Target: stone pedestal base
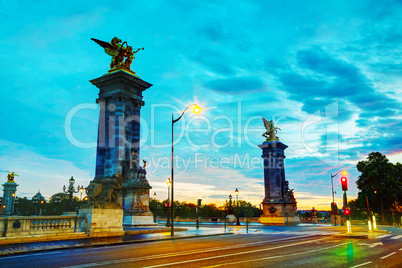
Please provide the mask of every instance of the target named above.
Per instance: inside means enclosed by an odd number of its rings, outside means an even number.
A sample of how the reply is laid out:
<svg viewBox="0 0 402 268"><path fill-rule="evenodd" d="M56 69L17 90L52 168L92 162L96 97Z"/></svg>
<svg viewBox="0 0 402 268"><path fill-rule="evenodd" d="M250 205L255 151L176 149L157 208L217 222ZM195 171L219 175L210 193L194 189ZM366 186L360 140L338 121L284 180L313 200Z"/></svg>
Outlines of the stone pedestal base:
<svg viewBox="0 0 402 268"><path fill-rule="evenodd" d="M318 222L317 216L312 216L311 221L312 219L312 223L317 224Z"/></svg>
<svg viewBox="0 0 402 268"><path fill-rule="evenodd" d="M259 222L263 224L272 225L296 225L300 223L300 217L296 214L297 210L296 203L272 202L263 202L263 215L259 218Z"/></svg>
<svg viewBox="0 0 402 268"><path fill-rule="evenodd" d="M262 215L259 219L259 221L261 224L272 225L284 226L291 225L296 225L300 223L300 220L298 216L266 216Z"/></svg>
<svg viewBox="0 0 402 268"><path fill-rule="evenodd" d="M86 233L92 237L96 237L119 236L124 235L123 226L123 209L107 209L89 208L79 209L79 214L81 217L85 217L85 220L81 221L81 225L83 225L79 227Z"/></svg>
<svg viewBox="0 0 402 268"><path fill-rule="evenodd" d="M128 227L150 226L154 226L158 225L154 222L154 218L151 212L151 215L136 215L136 213L132 214L134 215L124 215L123 220L123 226ZM140 214L145 214L143 213L137 213Z"/></svg>
<svg viewBox="0 0 402 268"><path fill-rule="evenodd" d="M234 214L228 214L227 216L228 222L235 222L236 220L236 218Z"/></svg>
<svg viewBox="0 0 402 268"><path fill-rule="evenodd" d="M125 185L123 199L123 211L124 209L123 225L126 227L151 226L157 225L154 221L153 213L149 209L149 189L152 188L148 185L139 185L138 183L131 185Z"/></svg>

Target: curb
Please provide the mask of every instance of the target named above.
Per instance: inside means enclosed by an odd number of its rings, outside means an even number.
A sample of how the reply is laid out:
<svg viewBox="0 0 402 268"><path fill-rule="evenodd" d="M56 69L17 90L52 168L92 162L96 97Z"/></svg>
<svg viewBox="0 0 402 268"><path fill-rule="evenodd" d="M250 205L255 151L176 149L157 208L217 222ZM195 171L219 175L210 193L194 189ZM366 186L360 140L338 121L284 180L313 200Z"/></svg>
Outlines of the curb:
<svg viewBox="0 0 402 268"><path fill-rule="evenodd" d="M0 252L0 257L10 256L15 255L27 253L35 253L42 252L59 250L66 249L89 248L94 247L101 247L119 245L128 244L141 243L145 243L161 241L175 240L182 239L196 238L216 236L227 235L231 235L235 233L231 232L229 233L208 234L206 235L197 235L178 237L174 237L154 239L135 240L129 241L121 241L106 243L108 242L103 242L95 244L84 245L80 244L71 246L62 245L58 246L54 246L51 248L42 248L38 249L24 250L4 252Z"/></svg>
<svg viewBox="0 0 402 268"><path fill-rule="evenodd" d="M368 235L359 235L355 234L357 235L351 234L340 234L336 235L332 235L332 237L337 238L353 238L364 239L368 239Z"/></svg>
<svg viewBox="0 0 402 268"><path fill-rule="evenodd" d="M384 230L375 230L372 232L377 233L392 233L390 231Z"/></svg>

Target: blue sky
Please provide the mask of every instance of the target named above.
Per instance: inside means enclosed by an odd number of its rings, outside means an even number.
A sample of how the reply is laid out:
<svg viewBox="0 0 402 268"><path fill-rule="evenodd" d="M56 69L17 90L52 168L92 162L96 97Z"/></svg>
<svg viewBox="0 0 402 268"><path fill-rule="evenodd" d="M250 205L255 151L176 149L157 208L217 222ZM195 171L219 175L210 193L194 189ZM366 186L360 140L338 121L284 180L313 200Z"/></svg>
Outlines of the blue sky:
<svg viewBox="0 0 402 268"><path fill-rule="evenodd" d="M154 85L144 92L145 105L142 109L142 142L141 157L148 160L148 180L160 199L167 198L166 180L170 175L170 116L195 101L204 107L199 117L188 113L175 125L176 141L175 150L177 157L175 196L182 201L194 202L201 197L205 203L214 202L221 204L238 187L241 199L257 204L263 200L263 171L260 165L262 151L256 146L263 142L264 127L261 118L274 119L282 130L278 134L282 142L289 146L286 150L286 175L301 210L311 208L328 209L332 200L330 174L346 168L349 172L349 197L357 196L356 180L359 174L354 165L374 150L385 154L394 162L402 162L401 116L402 50L402 1L284 1L154 1L150 2L120 1L112 4L108 1L0 1L0 42L2 70L0 74L0 89L2 127L0 133L0 176L6 181L6 170L17 172L18 196L33 196L39 189L46 198L60 190L72 175L77 184L87 186L94 177L98 112L95 102L98 91L89 81L106 73L111 59L91 38L110 41L115 35L134 47L145 47L137 55L131 67L142 79ZM334 182L337 203L341 204L341 189L338 175ZM71 118L71 128L65 127Z"/></svg>

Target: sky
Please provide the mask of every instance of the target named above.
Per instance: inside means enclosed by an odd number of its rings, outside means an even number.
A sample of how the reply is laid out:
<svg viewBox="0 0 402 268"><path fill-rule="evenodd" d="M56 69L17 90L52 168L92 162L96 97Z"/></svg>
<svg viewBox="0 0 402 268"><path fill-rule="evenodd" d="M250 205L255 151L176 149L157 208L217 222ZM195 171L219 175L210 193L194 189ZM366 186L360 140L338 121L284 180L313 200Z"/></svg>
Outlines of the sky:
<svg viewBox="0 0 402 268"><path fill-rule="evenodd" d="M145 105L141 110L141 159L147 160L147 179L161 201L167 198L166 179L170 177L171 115L177 117L189 104L197 103L203 108L200 116L187 112L175 126L175 196L179 201L223 204L239 188L239 198L258 206L264 197L263 172L260 144L265 141L262 135L265 131L261 117L277 122L279 140L287 145L285 165L286 177L298 203L298 209L312 209L329 210L332 201L331 176L341 170L348 170L349 185L348 198L357 198L358 190L355 183L359 175L355 165L374 151L387 155L391 162L402 162L401 90L402 80L402 1L126 1L4 1L0 0L0 61L2 66L0 74L1 126L0 133L0 178L6 183L8 170L16 172L17 196L30 198L39 191L47 198L58 193L73 175L77 185L88 186L95 173L97 127L99 111L96 101L99 90L88 81L106 74L109 68L110 58L90 37L109 42L115 35L135 48L145 48L137 53L131 67L142 79L153 85L143 93ZM343 204L339 175L334 177L335 203Z"/></svg>

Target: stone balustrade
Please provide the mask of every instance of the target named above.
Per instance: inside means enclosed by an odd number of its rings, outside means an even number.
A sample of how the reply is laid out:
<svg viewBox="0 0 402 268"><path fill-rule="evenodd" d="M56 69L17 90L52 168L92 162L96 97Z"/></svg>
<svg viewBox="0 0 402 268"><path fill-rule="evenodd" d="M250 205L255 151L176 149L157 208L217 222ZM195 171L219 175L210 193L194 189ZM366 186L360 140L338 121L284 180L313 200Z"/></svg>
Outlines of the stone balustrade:
<svg viewBox="0 0 402 268"><path fill-rule="evenodd" d="M79 216L75 215L73 216L18 216L0 217L0 230L3 237L19 236L42 235L47 235L67 233L79 232L80 221L84 218Z"/></svg>

